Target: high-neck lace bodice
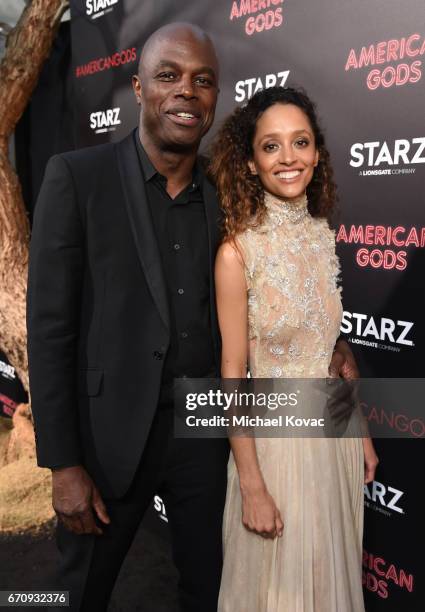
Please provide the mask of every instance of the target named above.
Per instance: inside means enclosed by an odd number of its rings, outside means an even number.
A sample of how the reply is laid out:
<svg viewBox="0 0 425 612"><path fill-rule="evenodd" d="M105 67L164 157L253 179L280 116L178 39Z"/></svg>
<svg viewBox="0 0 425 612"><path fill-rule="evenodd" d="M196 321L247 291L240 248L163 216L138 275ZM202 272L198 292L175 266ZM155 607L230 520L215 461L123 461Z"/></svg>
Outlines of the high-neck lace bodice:
<svg viewBox="0 0 425 612"><path fill-rule="evenodd" d="M340 292L337 286L339 264L335 252L335 238L325 219L312 217L308 211L307 197L303 196L295 201L286 202L266 192L265 199L268 214L261 226L249 229L238 236L237 240L243 252L248 293L248 307L250 346L249 365L251 375L257 377L318 377L327 376L330 359L339 330L342 313Z"/></svg>
<svg viewBox="0 0 425 612"><path fill-rule="evenodd" d="M269 225L275 225L279 226L285 223L296 224L302 221L309 215L308 208L308 201L305 193L295 200L291 201L285 201L265 191L264 202L268 212Z"/></svg>

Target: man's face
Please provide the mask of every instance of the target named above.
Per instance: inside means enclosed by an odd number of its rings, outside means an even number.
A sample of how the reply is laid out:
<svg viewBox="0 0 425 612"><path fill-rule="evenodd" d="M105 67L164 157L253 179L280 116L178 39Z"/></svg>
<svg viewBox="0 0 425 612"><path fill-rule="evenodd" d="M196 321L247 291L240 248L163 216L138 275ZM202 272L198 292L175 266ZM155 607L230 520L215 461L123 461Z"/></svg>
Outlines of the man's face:
<svg viewBox="0 0 425 612"><path fill-rule="evenodd" d="M218 68L216 56L210 43L199 39L189 32L161 38L146 51L139 77L133 77L133 87L138 101L141 105L140 119L142 130L160 149L167 150L191 149L198 146L201 139L211 127L214 117L218 91Z"/></svg>

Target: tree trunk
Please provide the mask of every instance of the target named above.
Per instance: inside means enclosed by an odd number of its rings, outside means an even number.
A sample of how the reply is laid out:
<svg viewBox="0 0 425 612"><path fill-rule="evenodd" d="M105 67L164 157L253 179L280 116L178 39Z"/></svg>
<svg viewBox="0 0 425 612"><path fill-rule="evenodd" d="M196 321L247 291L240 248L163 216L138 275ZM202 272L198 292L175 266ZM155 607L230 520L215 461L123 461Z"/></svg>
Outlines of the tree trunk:
<svg viewBox="0 0 425 612"><path fill-rule="evenodd" d="M44 62L48 56L63 13L68 6L68 0L34 0L24 10L18 23L8 36L4 58L0 66L0 107L2 111L0 118L0 346L17 372L26 389L28 390L28 374L26 348L25 303L28 257L29 225L18 178L9 160L8 153L8 143L17 123L25 109L35 87Z"/></svg>
<svg viewBox="0 0 425 612"><path fill-rule="evenodd" d="M68 0L34 0L24 10L18 23L8 36L5 55L0 67L0 311L0 347L16 370L24 386L28 391L28 369L26 347L25 307L28 258L29 224L18 178L8 158L8 143L16 125L27 105L38 80L44 62L48 56L63 13L68 6ZM29 406L20 404L14 413L12 427L6 432L1 430L2 423L0 418L0 532L19 532L33 529L49 521L54 514L51 504L51 478L49 470L36 468L34 434L31 423Z"/></svg>

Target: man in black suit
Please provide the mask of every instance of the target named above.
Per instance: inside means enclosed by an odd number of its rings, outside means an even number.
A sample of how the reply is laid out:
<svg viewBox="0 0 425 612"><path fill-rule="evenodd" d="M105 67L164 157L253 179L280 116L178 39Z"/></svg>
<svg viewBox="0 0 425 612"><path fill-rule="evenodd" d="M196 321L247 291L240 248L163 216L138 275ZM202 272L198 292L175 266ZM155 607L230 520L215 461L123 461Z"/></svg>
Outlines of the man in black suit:
<svg viewBox="0 0 425 612"><path fill-rule="evenodd" d="M53 504L59 519L57 536L61 559L60 573L63 587L69 589L72 610L105 610L118 572L142 518L155 493L161 494L166 506L172 537L174 558L180 575L180 600L184 612L212 612L216 610L221 568L221 528L226 486L227 442L223 440L181 440L173 438L172 382L175 377L199 377L220 375L220 345L215 306L213 264L219 241L219 208L214 191L196 157L200 141L213 122L218 89L218 63L212 42L202 30L188 24L171 24L155 32L144 46L138 76L133 77L133 86L140 113L139 128L122 141L55 156L49 162L35 212L31 245L28 297L28 332L31 392L39 465L52 468ZM341 351L337 356L345 368L350 366Z"/></svg>
<svg viewBox="0 0 425 612"><path fill-rule="evenodd" d="M53 468L53 504L59 517L58 542L62 554L61 571L64 586L70 588L72 609L105 610L117 574L141 519L156 492L165 500L172 536L174 556L180 575L180 591L184 611L215 611L221 566L221 523L226 485L227 444L222 440L173 440L172 383L174 377L198 377L219 375L220 353L213 283L214 256L219 242L219 209L214 191L197 160L198 145L213 122L218 89L218 63L210 38L197 27L173 24L156 32L145 45L138 75L132 81L140 112L139 129L119 143L98 146L53 157L49 163L36 208L31 245L28 302L28 330L31 388L39 465Z"/></svg>

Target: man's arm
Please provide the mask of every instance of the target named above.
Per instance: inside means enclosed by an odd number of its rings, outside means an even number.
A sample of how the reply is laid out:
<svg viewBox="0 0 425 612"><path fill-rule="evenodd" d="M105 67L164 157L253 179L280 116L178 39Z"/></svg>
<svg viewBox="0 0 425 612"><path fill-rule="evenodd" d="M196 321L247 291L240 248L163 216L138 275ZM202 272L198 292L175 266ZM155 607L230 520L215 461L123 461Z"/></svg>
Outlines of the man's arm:
<svg viewBox="0 0 425 612"><path fill-rule="evenodd" d="M340 336L336 342L330 366L329 367L329 373L332 378L341 377L347 380L353 380L358 379L360 375L354 356L348 343ZM374 448L373 442L368 433L363 438L364 459L365 469L364 482L368 483L373 481L375 477L375 472L379 462L377 455ZM367 433L368 431L368 424L361 412L359 416L362 421L362 426Z"/></svg>
<svg viewBox="0 0 425 612"><path fill-rule="evenodd" d="M43 467L63 467L81 464L81 451L79 441L76 384L77 377L76 366L83 259L83 228L78 210L73 180L67 164L61 157L55 156L49 161L36 206L30 248L27 306L28 350L30 386L32 409L35 426L38 464Z"/></svg>
<svg viewBox="0 0 425 612"><path fill-rule="evenodd" d="M98 535L103 532L95 521L94 511L102 522L109 523L107 512L98 490L83 466L79 435L77 395L77 356L84 250L84 230L78 207L73 179L67 163L63 158L55 156L49 161L36 207L30 249L27 314L29 370L32 409L35 426L38 465L52 468L52 503L58 517L68 529L77 533L94 533Z"/></svg>

